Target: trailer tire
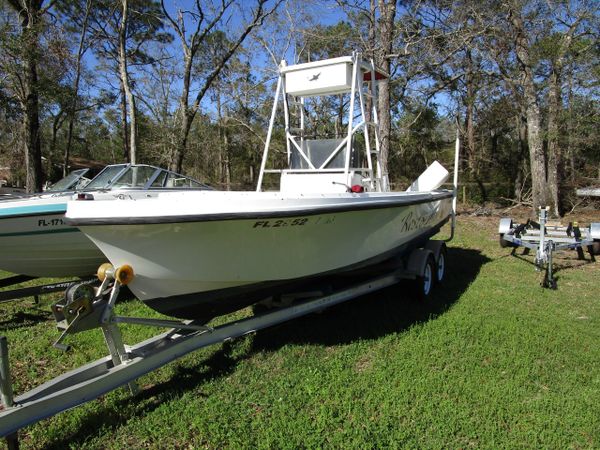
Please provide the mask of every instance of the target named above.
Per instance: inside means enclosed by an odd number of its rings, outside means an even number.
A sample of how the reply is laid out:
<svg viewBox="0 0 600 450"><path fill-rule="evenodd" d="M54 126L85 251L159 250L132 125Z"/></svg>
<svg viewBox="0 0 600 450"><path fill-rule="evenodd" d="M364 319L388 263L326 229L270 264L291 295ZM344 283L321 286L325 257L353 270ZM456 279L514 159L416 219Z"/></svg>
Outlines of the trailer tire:
<svg viewBox="0 0 600 450"><path fill-rule="evenodd" d="M591 247L592 247L592 251L593 255L600 255L600 241L594 241L594 242Z"/></svg>
<svg viewBox="0 0 600 450"><path fill-rule="evenodd" d="M500 234L499 237L499 243L501 248L515 248L519 246L510 241L505 240L504 237L505 236L504 234Z"/></svg>
<svg viewBox="0 0 600 450"><path fill-rule="evenodd" d="M413 291L416 298L421 301L429 300L434 285L436 274L436 265L433 257L431 254L427 259L422 274L417 276L413 282Z"/></svg>
<svg viewBox="0 0 600 450"><path fill-rule="evenodd" d="M445 277L447 265L447 252L445 244L441 248L435 264L435 275L434 280L436 284L441 284Z"/></svg>
<svg viewBox="0 0 600 450"><path fill-rule="evenodd" d="M447 251L446 242L439 240L428 240L424 248L431 251L433 255L435 263L435 272L434 281L437 285L442 282L445 276L446 268L447 255Z"/></svg>

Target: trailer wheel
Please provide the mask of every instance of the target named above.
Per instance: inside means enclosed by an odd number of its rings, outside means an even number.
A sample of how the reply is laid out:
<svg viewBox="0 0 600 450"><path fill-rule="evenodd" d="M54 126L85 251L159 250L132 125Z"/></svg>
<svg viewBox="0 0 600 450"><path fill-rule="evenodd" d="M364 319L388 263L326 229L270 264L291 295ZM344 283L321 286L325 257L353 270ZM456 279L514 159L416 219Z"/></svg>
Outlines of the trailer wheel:
<svg viewBox="0 0 600 450"><path fill-rule="evenodd" d="M446 271L446 260L447 252L445 244L440 250L435 266L435 277L434 279L436 284L441 284L444 279Z"/></svg>
<svg viewBox="0 0 600 450"><path fill-rule="evenodd" d="M440 240L429 240L423 249L430 250L434 259L435 263L434 279L434 283L438 284L442 282L445 276L446 268L446 262L447 250L445 242Z"/></svg>
<svg viewBox="0 0 600 450"><path fill-rule="evenodd" d="M422 301L427 300L430 296L434 285L436 274L436 265L433 256L429 256L427 260L423 269L423 273L415 278L413 282L413 288L416 298Z"/></svg>
<svg viewBox="0 0 600 450"><path fill-rule="evenodd" d="M500 234L499 237L499 243L501 248L515 248L519 246L510 241L505 240L504 238L505 234ZM512 233L509 234L512 235Z"/></svg>
<svg viewBox="0 0 600 450"><path fill-rule="evenodd" d="M592 245L592 251L594 255L600 255L600 241L595 241Z"/></svg>

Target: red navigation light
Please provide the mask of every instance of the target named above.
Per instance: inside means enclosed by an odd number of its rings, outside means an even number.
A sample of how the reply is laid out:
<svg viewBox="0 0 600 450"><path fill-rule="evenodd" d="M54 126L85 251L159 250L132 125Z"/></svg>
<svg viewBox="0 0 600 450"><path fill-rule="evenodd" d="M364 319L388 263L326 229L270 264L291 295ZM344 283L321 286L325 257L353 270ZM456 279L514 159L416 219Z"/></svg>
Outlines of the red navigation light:
<svg viewBox="0 0 600 450"><path fill-rule="evenodd" d="M364 187L361 185L353 185L351 188L351 192L354 193L363 193L364 191Z"/></svg>

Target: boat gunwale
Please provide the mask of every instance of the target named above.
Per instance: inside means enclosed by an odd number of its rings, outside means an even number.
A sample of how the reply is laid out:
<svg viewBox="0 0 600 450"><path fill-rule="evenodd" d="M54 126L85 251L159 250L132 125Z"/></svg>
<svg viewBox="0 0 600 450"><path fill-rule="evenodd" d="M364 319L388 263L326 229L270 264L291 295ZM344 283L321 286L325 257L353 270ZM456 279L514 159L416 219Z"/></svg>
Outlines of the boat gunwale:
<svg viewBox="0 0 600 450"><path fill-rule="evenodd" d="M55 204L28 206L23 206L11 208L7 208L8 211L13 210L25 210L30 209L35 207L40 209L39 211L6 213L0 208L0 220L7 219L23 218L27 217L46 216L62 216L66 213L67 207L67 203L59 203ZM54 209L47 209L48 206L56 206L56 205L64 207L61 209L58 208ZM47 208L42 211L42 207Z"/></svg>
<svg viewBox="0 0 600 450"><path fill-rule="evenodd" d="M113 217L91 218L87 217L77 218L69 217L67 210L66 223L73 226L120 225L139 225L162 224L243 220L267 219L276 218L291 218L333 213L360 211L401 207L434 202L446 199L450 199L454 196L452 191L433 191L417 198L408 198L412 196L396 196L392 198L386 198L371 202L359 202L318 205L311 205L311 207L262 211L227 212L203 214L127 217Z"/></svg>
<svg viewBox="0 0 600 450"><path fill-rule="evenodd" d="M27 205L11 207L4 210L0 207L0 220L7 219L52 215L64 215L67 210L67 202L63 203L51 203L43 205ZM126 195L131 192L146 192L150 193L161 192L173 192L188 191L207 191L211 189L199 188L151 188L147 189L141 188L120 188L118 189L101 189L90 191L92 194L96 192L104 194L109 193L114 193L115 197L122 195ZM41 211L31 212L10 212L6 213L5 211L20 210L25 210L38 207ZM17 198L15 199L3 199L6 201L16 202L21 201L30 201L32 198ZM59 194L62 197L66 196L71 197L78 192L74 192L66 191ZM63 209L46 210L41 209L56 205L62 205ZM74 199L70 198L66 201L73 201ZM84 193L85 191L80 191Z"/></svg>

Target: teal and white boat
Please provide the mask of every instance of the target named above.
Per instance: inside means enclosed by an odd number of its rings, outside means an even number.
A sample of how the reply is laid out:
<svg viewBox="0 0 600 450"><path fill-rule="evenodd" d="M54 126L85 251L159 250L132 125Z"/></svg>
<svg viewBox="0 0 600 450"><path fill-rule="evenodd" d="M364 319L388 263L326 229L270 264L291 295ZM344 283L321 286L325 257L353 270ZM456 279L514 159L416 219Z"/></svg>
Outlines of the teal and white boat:
<svg viewBox="0 0 600 450"><path fill-rule="evenodd" d="M211 188L186 176L148 165L117 164L108 166L90 181L85 179L86 169L75 171L43 193L0 201L0 270L18 274L39 277L65 277L91 275L106 259L102 253L78 228L66 224L64 217L67 207L67 202L76 196L84 200L92 196L106 200L118 198L146 198L155 196L158 191L186 189L206 190Z"/></svg>

